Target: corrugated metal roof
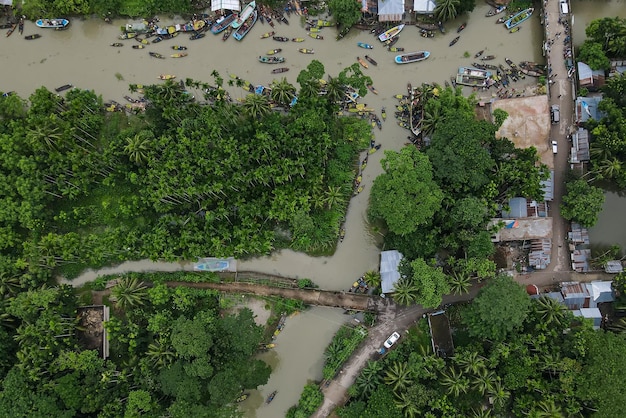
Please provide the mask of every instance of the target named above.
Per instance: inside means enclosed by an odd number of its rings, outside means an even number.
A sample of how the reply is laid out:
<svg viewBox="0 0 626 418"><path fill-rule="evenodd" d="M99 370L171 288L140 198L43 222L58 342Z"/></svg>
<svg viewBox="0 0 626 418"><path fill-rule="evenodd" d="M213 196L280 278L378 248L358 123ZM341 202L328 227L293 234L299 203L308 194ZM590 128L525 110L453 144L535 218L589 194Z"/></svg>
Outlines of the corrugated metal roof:
<svg viewBox="0 0 626 418"><path fill-rule="evenodd" d="M397 22L401 21L405 10L404 0L378 0L378 18L380 22Z"/></svg>
<svg viewBox="0 0 626 418"><path fill-rule="evenodd" d="M403 256L398 250L381 251L380 271L381 279L381 285L382 293L389 293L393 292L395 283L399 280L400 276L398 269L399 264L403 257Z"/></svg>
<svg viewBox="0 0 626 418"><path fill-rule="evenodd" d="M544 200L547 201L551 201L553 200L554 180L554 170L550 170L550 177L546 180L540 182L541 186L544 193Z"/></svg>

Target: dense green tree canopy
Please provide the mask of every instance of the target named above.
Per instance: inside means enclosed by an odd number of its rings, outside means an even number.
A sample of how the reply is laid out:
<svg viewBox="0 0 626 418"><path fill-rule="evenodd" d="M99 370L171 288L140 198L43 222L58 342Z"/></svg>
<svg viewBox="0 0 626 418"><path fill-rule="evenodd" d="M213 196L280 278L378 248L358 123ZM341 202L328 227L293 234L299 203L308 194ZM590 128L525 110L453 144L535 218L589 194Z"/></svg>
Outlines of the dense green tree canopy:
<svg viewBox="0 0 626 418"><path fill-rule="evenodd" d="M392 151L385 151L385 157L381 162L386 172L375 179L370 198L371 203L369 210L370 216L376 219L383 219L391 232L402 235L414 232L421 225L428 224L433 215L440 207L443 195L432 178L432 168L428 157L413 147L405 147L399 153Z"/></svg>
<svg viewBox="0 0 626 418"><path fill-rule="evenodd" d="M577 222L585 227L592 227L597 221L598 215L602 209L604 201L604 195L602 189L591 185L583 179L577 179L567 183L566 188L567 192L563 197L562 207L560 209L560 213L565 219Z"/></svg>
<svg viewBox="0 0 626 418"><path fill-rule="evenodd" d="M330 0L328 3L328 7L338 25L345 27L350 27L359 21L362 16L361 7L361 3L351 0Z"/></svg>
<svg viewBox="0 0 626 418"><path fill-rule="evenodd" d="M589 65L590 68L594 70L608 70L610 67L610 60L606 55L601 43L585 40L581 46L579 51L578 60Z"/></svg>

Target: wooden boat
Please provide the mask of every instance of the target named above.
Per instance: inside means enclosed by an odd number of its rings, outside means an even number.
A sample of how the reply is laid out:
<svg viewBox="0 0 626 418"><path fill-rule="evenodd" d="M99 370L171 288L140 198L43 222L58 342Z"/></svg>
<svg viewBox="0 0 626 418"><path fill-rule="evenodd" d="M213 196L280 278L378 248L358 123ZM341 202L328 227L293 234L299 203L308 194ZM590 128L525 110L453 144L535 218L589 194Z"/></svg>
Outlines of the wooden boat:
<svg viewBox="0 0 626 418"><path fill-rule="evenodd" d="M314 50L312 49L301 48L297 50L304 54L314 54Z"/></svg>
<svg viewBox="0 0 626 418"><path fill-rule="evenodd" d="M187 50L187 47L185 46L175 45L170 47L174 50L182 51L183 50Z"/></svg>
<svg viewBox="0 0 626 418"><path fill-rule="evenodd" d="M266 400L266 404L268 404L272 402L275 397L277 393L277 391L273 391L267 398Z"/></svg>
<svg viewBox="0 0 626 418"><path fill-rule="evenodd" d="M123 40L135 38L137 35L137 33L133 32L127 32L120 35L119 34L119 39L121 39Z"/></svg>
<svg viewBox="0 0 626 418"><path fill-rule="evenodd" d="M367 55L364 56L367 61L373 65L377 66L378 64L375 60Z"/></svg>
<svg viewBox="0 0 626 418"><path fill-rule="evenodd" d="M65 28L70 24L69 20L60 18L57 18L53 19L39 19L35 22L38 27L43 28L61 29Z"/></svg>
<svg viewBox="0 0 626 418"><path fill-rule="evenodd" d="M406 25L402 24L397 26L396 26L384 32L378 36L378 39L382 42L384 42L391 39L399 34L405 26Z"/></svg>
<svg viewBox="0 0 626 418"><path fill-rule="evenodd" d="M115 43L111 43L110 46L115 47L122 47L125 45L122 43L117 42Z"/></svg>
<svg viewBox="0 0 626 418"><path fill-rule="evenodd" d="M4 23L0 24L0 29L9 29L15 24L13 23Z"/></svg>
<svg viewBox="0 0 626 418"><path fill-rule="evenodd" d="M518 26L514 28L510 30L509 29L509 33L514 33L518 32L521 28L522 27Z"/></svg>
<svg viewBox="0 0 626 418"><path fill-rule="evenodd" d="M351 27L347 27L343 29L339 32L339 33L336 38L336 40L340 40L341 39L347 35L351 29Z"/></svg>
<svg viewBox="0 0 626 418"><path fill-rule="evenodd" d="M474 58L478 58L479 57L483 54L485 50L481 50L475 54L474 57Z"/></svg>
<svg viewBox="0 0 626 418"><path fill-rule="evenodd" d="M167 74L163 74L158 76L158 79L163 80L171 80L176 78L176 76L175 75Z"/></svg>
<svg viewBox="0 0 626 418"><path fill-rule="evenodd" d="M192 40L197 40L205 37L207 35L204 33L196 33L192 35L191 35L189 39ZM152 42L155 43L155 41Z"/></svg>
<svg viewBox="0 0 626 418"><path fill-rule="evenodd" d="M439 31L443 34L445 34L446 31L444 26L442 22L440 20L437 25L438 25L438 27Z"/></svg>
<svg viewBox="0 0 626 418"><path fill-rule="evenodd" d="M506 10L507 6L505 5L501 5L489 10L486 14L486 17L491 17L501 13L505 10Z"/></svg>
<svg viewBox="0 0 626 418"><path fill-rule="evenodd" d="M321 28L315 27L313 27L307 26L306 29L308 32L313 33L317 33L321 32Z"/></svg>
<svg viewBox="0 0 626 418"><path fill-rule="evenodd" d="M147 45L151 43L148 40L137 37L135 37L135 40L140 43L144 45Z"/></svg>
<svg viewBox="0 0 626 418"><path fill-rule="evenodd" d="M427 59L430 55L430 51L417 51L399 55L396 56L394 60L396 64L405 64L409 63L418 62Z"/></svg>
<svg viewBox="0 0 626 418"><path fill-rule="evenodd" d="M233 36L237 41L241 41L249 32L256 23L258 16L258 11L254 10L251 16L250 15L243 25L238 28L233 35Z"/></svg>
<svg viewBox="0 0 626 418"><path fill-rule="evenodd" d="M249 397L249 395L248 393L244 393L240 395L235 401L237 403L243 402L245 400Z"/></svg>
<svg viewBox="0 0 626 418"><path fill-rule="evenodd" d="M461 24L457 30L457 33L459 33L465 29L466 28L467 22L463 22L465 23Z"/></svg>
<svg viewBox="0 0 626 418"><path fill-rule="evenodd" d="M357 45L362 48L367 49L373 49L373 46L369 44L361 42L358 42Z"/></svg>
<svg viewBox="0 0 626 418"><path fill-rule="evenodd" d="M184 53L176 53L171 55L171 58L182 58L188 56L188 54L183 52Z"/></svg>
<svg viewBox="0 0 626 418"><path fill-rule="evenodd" d="M368 84L367 87L371 92L377 95L378 95L378 94L377 90L372 86L374 85Z"/></svg>
<svg viewBox="0 0 626 418"><path fill-rule="evenodd" d="M525 21L531 17L533 12L534 12L534 8L530 8L523 10L516 14L512 17L504 22L506 29L512 29Z"/></svg>
<svg viewBox="0 0 626 418"><path fill-rule="evenodd" d="M312 39L322 40L324 39L323 36L313 33L309 33L309 37L314 38Z"/></svg>
<svg viewBox="0 0 626 418"><path fill-rule="evenodd" d="M433 31L438 30L438 26L437 24L427 23L416 23L416 25L419 29L423 29L429 31Z"/></svg>
<svg viewBox="0 0 626 418"><path fill-rule="evenodd" d="M289 25L289 22L284 15L281 14L278 19L281 21L279 22L285 23L283 24Z"/></svg>
<svg viewBox="0 0 626 418"><path fill-rule="evenodd" d="M248 18L252 15L256 7L256 3L257 2L253 1L249 3L248 3L242 10L238 17L233 21L231 25L233 29L236 29L243 25Z"/></svg>
<svg viewBox="0 0 626 418"><path fill-rule="evenodd" d="M487 55L485 56L479 59L481 59L481 61L487 61L495 59L495 55Z"/></svg>
<svg viewBox="0 0 626 418"><path fill-rule="evenodd" d="M384 122L386 120L387 116L386 112L386 108L384 107L382 107L381 114L381 116Z"/></svg>
<svg viewBox="0 0 626 418"><path fill-rule="evenodd" d="M149 52L149 55L152 57L162 59L166 59L164 58L166 57L161 54L154 52Z"/></svg>
<svg viewBox="0 0 626 418"><path fill-rule="evenodd" d="M237 18L237 14L234 14L234 13L227 16L224 16L217 20L215 24L211 27L210 31L214 34L218 34L222 32L229 27L231 27L231 25L235 20Z"/></svg>
<svg viewBox="0 0 626 418"><path fill-rule="evenodd" d="M405 49L402 47L388 47L388 51L393 52L403 52Z"/></svg>
<svg viewBox="0 0 626 418"><path fill-rule="evenodd" d="M23 17L19 19L18 26L18 32L21 34L23 34L24 26L24 19Z"/></svg>
<svg viewBox="0 0 626 418"><path fill-rule="evenodd" d="M269 64L276 64L285 62L285 58L284 57L270 56L259 56L258 58L259 62Z"/></svg>
<svg viewBox="0 0 626 418"><path fill-rule="evenodd" d="M131 97L127 95L124 96L124 97L128 102L132 103L136 103L140 102L138 100Z"/></svg>
<svg viewBox="0 0 626 418"><path fill-rule="evenodd" d="M260 38L263 39L264 39L274 36L275 32L273 31L269 32L267 32L261 35Z"/></svg>
<svg viewBox="0 0 626 418"><path fill-rule="evenodd" d="M357 60L359 64L363 67L367 69L369 67L367 63L361 58L359 57L357 57Z"/></svg>
<svg viewBox="0 0 626 418"><path fill-rule="evenodd" d="M450 47L456 44L460 38L460 36L458 36L454 38L449 44Z"/></svg>
<svg viewBox="0 0 626 418"><path fill-rule="evenodd" d="M269 55L274 55L278 53L282 52L282 49L278 48L280 49L275 49L267 51L266 54Z"/></svg>
<svg viewBox="0 0 626 418"><path fill-rule="evenodd" d="M60 92L67 90L73 87L73 85L71 84L65 84L65 85L55 88L55 92L59 93Z"/></svg>
<svg viewBox="0 0 626 418"><path fill-rule="evenodd" d="M305 39L303 38L292 38L291 41L294 42L299 43L304 42Z"/></svg>
<svg viewBox="0 0 626 418"><path fill-rule="evenodd" d="M30 35L24 36L24 39L28 40L32 40L36 39L41 38L41 35L39 34L34 34Z"/></svg>
<svg viewBox="0 0 626 418"><path fill-rule="evenodd" d="M270 72L273 74L277 74L282 73L289 71L289 68L285 67L281 67L279 68L274 69Z"/></svg>
<svg viewBox="0 0 626 418"><path fill-rule="evenodd" d="M400 37L399 36L395 36L395 37L388 40L384 42L383 43L384 46L388 48L393 46L398 41Z"/></svg>
<svg viewBox="0 0 626 418"><path fill-rule="evenodd" d="M223 31L222 40L222 41L226 41L229 38L233 31L233 28L230 26Z"/></svg>
<svg viewBox="0 0 626 418"><path fill-rule="evenodd" d="M429 31L421 29L420 28L420 33L422 37L427 38L431 38L435 36L434 32L433 31Z"/></svg>
<svg viewBox="0 0 626 418"><path fill-rule="evenodd" d="M285 37L277 36L273 36L272 39L279 42L289 42L289 38Z"/></svg>
<svg viewBox="0 0 626 418"><path fill-rule="evenodd" d="M160 36L157 36L156 38L152 40L152 42L153 44L161 42L164 38Z"/></svg>
<svg viewBox="0 0 626 418"><path fill-rule="evenodd" d="M132 45L132 48L135 49L144 49L145 47L145 45L141 44L137 45Z"/></svg>

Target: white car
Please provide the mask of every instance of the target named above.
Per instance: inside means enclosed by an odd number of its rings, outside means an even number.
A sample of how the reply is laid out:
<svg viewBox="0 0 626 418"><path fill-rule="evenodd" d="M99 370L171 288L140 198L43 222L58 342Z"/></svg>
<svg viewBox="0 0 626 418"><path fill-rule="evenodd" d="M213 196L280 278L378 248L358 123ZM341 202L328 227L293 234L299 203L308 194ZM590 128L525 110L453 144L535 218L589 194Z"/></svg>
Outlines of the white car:
<svg viewBox="0 0 626 418"><path fill-rule="evenodd" d="M558 145L556 140L553 140L551 141L553 154L557 154L558 149Z"/></svg>
<svg viewBox="0 0 626 418"><path fill-rule="evenodd" d="M396 332L394 332L384 343L384 347L388 349L392 347L398 340L400 338L400 334Z"/></svg>

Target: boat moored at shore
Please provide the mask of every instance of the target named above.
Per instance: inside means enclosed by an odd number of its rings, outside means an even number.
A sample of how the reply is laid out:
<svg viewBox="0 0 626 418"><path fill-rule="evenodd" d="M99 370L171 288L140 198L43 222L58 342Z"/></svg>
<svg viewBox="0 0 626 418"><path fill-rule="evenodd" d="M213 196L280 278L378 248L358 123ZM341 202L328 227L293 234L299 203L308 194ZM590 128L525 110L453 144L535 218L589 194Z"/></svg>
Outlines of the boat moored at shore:
<svg viewBox="0 0 626 418"><path fill-rule="evenodd" d="M68 19L56 18L54 19L39 19L35 22L36 26L42 28L63 29L67 27L70 23Z"/></svg>
<svg viewBox="0 0 626 418"><path fill-rule="evenodd" d="M413 52L397 55L394 60L398 64L405 64L409 63L418 62L427 59L430 55L430 51L416 51L418 52Z"/></svg>
<svg viewBox="0 0 626 418"><path fill-rule="evenodd" d="M519 25L531 17L533 12L534 12L534 8L529 8L524 10L523 10L513 16L504 22L505 27L510 30Z"/></svg>

